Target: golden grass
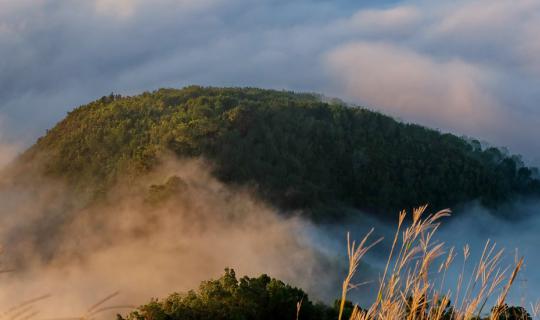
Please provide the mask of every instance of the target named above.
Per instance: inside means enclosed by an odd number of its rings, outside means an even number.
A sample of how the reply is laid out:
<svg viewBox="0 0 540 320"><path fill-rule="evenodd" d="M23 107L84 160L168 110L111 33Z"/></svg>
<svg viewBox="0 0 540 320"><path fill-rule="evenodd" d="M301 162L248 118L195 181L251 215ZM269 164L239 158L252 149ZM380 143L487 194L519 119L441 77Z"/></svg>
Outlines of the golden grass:
<svg viewBox="0 0 540 320"><path fill-rule="evenodd" d="M5 311L0 313L0 319L21 320L26 320L34 317L39 314L39 310L35 309L34 303L47 299L52 296L48 294L44 295L24 301L10 308Z"/></svg>
<svg viewBox="0 0 540 320"><path fill-rule="evenodd" d="M105 303L111 300L119 294L119 292L115 292L100 300L88 308L88 309L84 314L80 316L57 318L47 318L44 320L92 320L96 319L96 316L104 312L109 311L134 310L137 306L129 305L114 305L104 306ZM17 320L29 320L34 318L41 312L35 307L35 303L52 297L52 295L49 294L41 296L22 302L15 306L10 308L6 311L0 313L0 319Z"/></svg>
<svg viewBox="0 0 540 320"><path fill-rule="evenodd" d="M472 274L465 275L466 266L471 250L467 245L462 249L463 263L454 290L443 291L446 274L458 254L454 248L445 249L444 244L434 240L434 235L438 229L442 218L450 216L450 209L442 210L434 214L425 215L426 205L413 210L411 224L402 231L406 214L403 210L399 215L398 225L384 271L379 280L379 287L376 299L366 310L362 310L356 305L350 320L440 320L446 317L457 320L466 320L475 318L481 315L487 302L497 291L496 303L489 318L496 319L504 309L507 295L523 264L523 258L518 259L512 269L500 267L504 250L496 249L496 244L488 241L479 260L474 267ZM341 320L348 291L356 286L350 284L357 271L361 260L369 249L382 239L378 239L369 245L366 244L373 230L371 230L363 239L357 247L347 236L348 246L349 272L343 282L339 318ZM533 307L534 314L540 312L540 303ZM450 300L453 305L450 309Z"/></svg>
<svg viewBox="0 0 540 320"><path fill-rule="evenodd" d="M357 247L354 241L351 243L349 234L347 234L348 250L348 254L349 266L348 273L342 285L342 292L339 313L338 320L342 319L343 312L345 304L347 292L351 289L355 288L357 286L351 283L353 277L356 272L360 262L363 257L367 251L375 245L382 240L382 238L377 240L369 245L366 244L369 237L373 231L373 228L362 240Z"/></svg>

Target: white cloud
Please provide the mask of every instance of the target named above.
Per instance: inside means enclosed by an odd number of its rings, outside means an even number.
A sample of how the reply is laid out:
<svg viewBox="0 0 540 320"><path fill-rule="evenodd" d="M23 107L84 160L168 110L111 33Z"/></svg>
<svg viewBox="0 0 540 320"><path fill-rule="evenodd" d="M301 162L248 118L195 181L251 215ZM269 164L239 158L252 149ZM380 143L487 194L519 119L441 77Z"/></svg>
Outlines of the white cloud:
<svg viewBox="0 0 540 320"><path fill-rule="evenodd" d="M355 29L361 32L367 30L373 31L374 30L379 33L382 32L400 32L413 26L420 22L421 18L421 14L418 9L412 6L399 6L387 9L369 9L356 12L351 18L347 19L348 28Z"/></svg>
<svg viewBox="0 0 540 320"><path fill-rule="evenodd" d="M312 91L346 97L404 118L460 133L471 134L534 156L539 151L527 151L526 143L537 146L529 134L539 135L540 129L532 129L540 120L540 112L536 107L540 94L537 89L540 84L540 3L536 0L460 0L449 2L414 0L358 10L358 3L349 1L324 2L309 0L290 1L270 0L259 1L237 0L93 0L86 2L63 0L51 2L31 0L10 1L0 0L0 71L1 114L14 123L7 127L36 135L59 120L68 109L113 91L129 95L163 86L180 86L190 84L238 86L246 85ZM517 126L499 119L510 119L521 124Z"/></svg>
<svg viewBox="0 0 540 320"><path fill-rule="evenodd" d="M409 49L386 43L357 42L340 47L330 52L327 57L328 65L338 84L344 89L347 96L368 106L374 106L394 115L434 124L445 129L456 128L463 130L472 127L485 127L492 124L496 103L485 91L493 76L491 72L457 59L444 61L438 61L426 55L420 54Z"/></svg>
<svg viewBox="0 0 540 320"><path fill-rule="evenodd" d="M157 0L153 1L137 0L93 0L96 13L113 17L124 18L131 18L138 13L142 15L157 10L163 12L172 11L186 14L196 10L207 9L212 6L223 3L223 0Z"/></svg>
<svg viewBox="0 0 540 320"><path fill-rule="evenodd" d="M417 0L380 9L359 10L347 20L349 38L343 36L344 30L340 30L344 41L328 50L323 60L332 79L335 95L346 95L352 100L408 120L421 123L457 133L477 136L498 145L507 145L514 151L524 153L530 157L537 157L540 145L533 137L539 134L540 111L535 107L540 95L536 89L540 82L540 39L538 35L540 28L540 2L533 0L518 1L496 0L455 1L446 3Z"/></svg>

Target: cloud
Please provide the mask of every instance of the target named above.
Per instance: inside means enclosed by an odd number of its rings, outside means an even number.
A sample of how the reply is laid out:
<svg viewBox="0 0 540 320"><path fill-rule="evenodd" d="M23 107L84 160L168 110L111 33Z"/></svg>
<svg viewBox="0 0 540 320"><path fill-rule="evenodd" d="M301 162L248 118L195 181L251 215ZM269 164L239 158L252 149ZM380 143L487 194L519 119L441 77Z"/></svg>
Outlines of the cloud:
<svg viewBox="0 0 540 320"><path fill-rule="evenodd" d="M136 14L140 15L144 14L148 11L159 10L163 10L167 9L173 11L181 12L182 13L179 17L197 10L208 9L223 2L222 0L161 0L150 2L139 0L93 0L96 13L114 18L126 19L131 18Z"/></svg>
<svg viewBox="0 0 540 320"><path fill-rule="evenodd" d="M352 30L362 33L371 33L375 30L376 33L392 34L394 36L402 36L405 31L409 30L420 22L421 22L421 14L419 10L412 6L399 6L386 9L368 9L359 11L343 21L344 23L343 27L349 32Z"/></svg>
<svg viewBox="0 0 540 320"><path fill-rule="evenodd" d="M15 2L0 0L0 54L5 58L0 65L0 111L6 120L7 134L13 136L25 135L26 145L60 119L69 109L112 92L132 94L161 87L178 87L190 84L229 86L251 86L319 92L349 99L409 120L461 134L474 135L498 145L505 145L532 158L539 157L539 145L531 136L538 134L540 117L536 104L540 96L540 47L537 40L540 17L540 6L537 1L479 0L445 3L420 0L406 1L367 2L337 1L332 3L314 0L286 1L161 0L152 2L136 0L96 0L85 2L62 1L48 2L25 0ZM354 79L348 69L354 69L358 78L367 73L374 79L385 82L386 92L382 93L367 79ZM415 77L410 79L392 68L394 62ZM349 67L336 60L337 55L354 64ZM385 65L374 66L384 58ZM408 62L416 67L405 69ZM361 56L372 61L358 61Z"/></svg>
<svg viewBox="0 0 540 320"><path fill-rule="evenodd" d="M6 184L3 178L0 187L0 241L3 245L2 268L15 270L3 275L0 303L3 312L34 298L48 296L17 311L29 313L39 311L40 317L49 318L80 317L92 305L117 290L121 293L102 307L146 304L151 297L164 297L173 292L182 292L196 288L200 281L219 277L225 267L233 267L239 275L254 276L265 273L307 290L311 299L323 299L328 303L339 295L340 285L347 267L345 234L350 230L353 239L360 239L374 226L373 240L384 236L384 241L368 252L354 281L358 283L368 282L347 296L365 307L375 299L380 276L391 248L396 225L353 210L348 220L341 223L315 224L292 214L284 216L243 188L225 186L212 176L207 162L200 160L179 161L170 160L150 175L130 181L130 191L124 190L122 182L108 194L107 200L97 205L81 207L73 206L73 195L59 182L33 174L28 184ZM468 268L480 257L482 247L488 237L498 242L509 250L506 256L512 257L512 249L517 246L527 257L527 266L534 266L540 258L534 246L539 220L534 213L539 207L537 202L516 204L512 207L521 213L522 220L507 221L493 217L487 210L472 204L457 217L446 220L434 240L447 242L447 249L454 245L459 252L465 241L471 245L472 254ZM157 205L145 202L150 184L166 182L172 175L181 179L171 197ZM532 286L529 294L535 295L534 288L540 281L532 268L523 273ZM453 288L461 268L459 261L444 282ZM106 319L126 309L114 308L97 315L96 319ZM510 298L510 303L517 303L518 299L514 291Z"/></svg>
<svg viewBox="0 0 540 320"><path fill-rule="evenodd" d="M410 122L420 123L443 130L494 141L502 145L508 145L521 152L525 152L533 146L540 146L534 137L534 129L538 122L537 118L528 118L505 105L497 97L498 86L506 83L499 73L485 66L472 63L456 58L451 59L440 58L414 51L407 47L385 42L354 42L340 47L330 52L325 58L329 72L335 79L336 91L365 106L371 107ZM516 124L527 124L529 128L520 128Z"/></svg>
<svg viewBox="0 0 540 320"><path fill-rule="evenodd" d="M476 0L472 1L459 1L445 4L422 1L413 1L380 9L360 10L347 20L349 25L360 24L362 32L350 28L351 37L328 51L324 58L336 94L346 96L351 100L413 122L417 122L451 132L475 136L495 144L508 146L515 152L524 153L529 160L537 158L540 145L533 137L539 134L540 113L535 106L539 95L535 87L540 81L537 71L539 52L535 31L539 29L540 6L537 1L525 1L518 3L503 0L493 1Z"/></svg>
<svg viewBox="0 0 540 320"><path fill-rule="evenodd" d="M311 90L322 87L317 83L316 55L304 60L322 45L316 41L308 41L304 36L310 24L328 14L324 6L306 11L309 3L265 2L254 4L239 0L225 2L216 0L194 1L108 1L101 0L85 2L62 1L52 2L23 1L17 4L7 1L0 3L1 32L0 39L0 54L6 58L0 65L0 111L9 120L12 136L31 131L34 138L63 117L64 113L74 107L110 93L132 94L165 86L178 87L191 84L214 85L244 85ZM276 8L276 17L268 15ZM306 17L312 21L305 25Z"/></svg>
<svg viewBox="0 0 540 320"><path fill-rule="evenodd" d="M138 305L148 302L151 297L164 297L173 292L184 292L198 287L200 281L219 277L225 267L232 267L241 275L257 276L264 273L301 287L319 299L332 299L340 285L336 279L340 269L334 269L336 276L319 276L336 263L309 243L305 230L311 226L310 222L295 216L284 217L244 189L227 187L211 176L207 163L203 161L181 161L171 160L151 175L137 180L136 187L129 192L125 191L122 183L109 194L109 200L99 205L80 207L66 205L76 203L72 194L59 182L33 176L28 186L5 184L5 172L0 189L1 242L3 246L2 267L16 270L3 276L0 294L0 306L3 312L27 300L46 295L52 296L31 306L45 318L79 317L92 305L112 292L121 291L112 305ZM172 176L180 178L179 189L171 193L171 198L155 206L145 202L149 185L156 183L162 184ZM115 309L98 317L108 318L123 310Z"/></svg>
<svg viewBox="0 0 540 320"><path fill-rule="evenodd" d="M330 52L327 58L329 67L337 79L339 87L344 88L347 95L367 106L374 106L394 115L429 122L437 122L434 124L445 129L452 128L459 130L472 127L489 127L495 119L490 119L497 114L485 109L491 104L496 109L496 103L484 92L492 77L488 71L459 60L437 61L428 56L420 54L409 49L386 43L359 42L346 45Z"/></svg>

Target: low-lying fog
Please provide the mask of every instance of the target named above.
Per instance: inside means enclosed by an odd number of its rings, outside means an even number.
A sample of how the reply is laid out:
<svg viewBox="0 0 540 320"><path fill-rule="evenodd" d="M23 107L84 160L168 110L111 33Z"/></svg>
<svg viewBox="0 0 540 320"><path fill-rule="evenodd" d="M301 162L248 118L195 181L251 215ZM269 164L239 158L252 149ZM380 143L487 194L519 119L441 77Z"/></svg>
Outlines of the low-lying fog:
<svg viewBox="0 0 540 320"><path fill-rule="evenodd" d="M172 175L180 177L185 183L174 199L161 206L151 207L144 203L142 192L124 192L120 186L110 202L99 207L81 208L68 199L70 192L57 183L40 179L30 188L24 188L4 177L0 195L0 240L3 246L2 266L7 272L0 274L0 312L13 319L78 317L112 307L92 316L112 319L115 313L128 313L127 307L147 302L153 297L164 297L170 293L196 288L201 280L219 277L225 267L232 267L241 275L257 276L263 272L303 288L314 299L330 302L337 297L346 268L346 234L349 230L353 238L360 239L370 228L375 227L374 239L384 235L385 239L369 253L357 276L357 282L370 281L351 295L354 301L366 306L371 298L395 231L395 226L356 212L353 218L341 224L314 225L296 213L284 215L259 200L248 190L226 187L211 176L204 161L170 161L144 182L148 185L163 182ZM507 249L505 263L513 264L516 249L526 257L524 268L509 299L512 304L534 302L539 296L540 276L534 269L540 258L540 239L537 234L540 218L535 212L540 204L516 204L514 208L531 213L520 220L503 220L496 218L478 205L471 205L457 216L446 218L438 236L439 240L457 248L456 264L461 267L461 249L467 242L471 248L471 260L481 255L486 239L491 239ZM113 296L98 307L92 307L112 294ZM457 278L457 270L451 273L448 279Z"/></svg>

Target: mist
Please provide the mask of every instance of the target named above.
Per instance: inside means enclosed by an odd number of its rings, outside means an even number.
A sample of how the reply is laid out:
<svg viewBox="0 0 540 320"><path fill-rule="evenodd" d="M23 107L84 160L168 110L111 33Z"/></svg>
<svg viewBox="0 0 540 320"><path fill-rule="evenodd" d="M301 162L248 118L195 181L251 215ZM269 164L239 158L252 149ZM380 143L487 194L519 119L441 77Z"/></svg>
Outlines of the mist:
<svg viewBox="0 0 540 320"><path fill-rule="evenodd" d="M336 262L309 243L305 233L310 223L294 214L284 215L259 200L247 189L226 187L211 176L207 164L200 160L185 161L169 161L153 174L142 179L140 186L128 191L119 186L104 204L90 207L79 207L70 199L65 199L70 193L60 184L40 182L39 191L16 192L11 188L2 190L1 196L8 202L1 207L2 226L1 241L4 246L2 266L12 272L3 274L0 304L4 311L32 299L44 296L25 311L25 315L40 311L39 318L83 316L91 306L112 293L119 292L109 303L115 306L136 306L148 302L151 297L164 297L171 293L196 289L201 281L220 277L225 267L234 268L239 275L257 276L264 273L291 283L315 294L318 299L330 299L339 282L329 274L335 271ZM181 179L180 189L172 198L159 205L150 205L145 201L144 186L165 182L171 175ZM121 308L102 315L111 317L114 313L128 311Z"/></svg>
<svg viewBox="0 0 540 320"><path fill-rule="evenodd" d="M162 298L171 293L196 289L201 281L218 278L226 267L234 268L238 275L257 276L264 273L304 289L312 299L331 303L338 295L347 266L346 247L346 233L350 233L353 239L361 239L372 228L376 229L370 239L385 238L365 258L354 281L364 284L350 293L349 298L361 306L368 306L373 300L395 231L396 221L380 220L369 214L352 210L344 222L315 224L302 217L302 212L281 212L258 198L254 190L245 187L224 185L212 176L212 165L203 159L180 160L166 157L158 169L134 182L121 180L100 205L85 205L88 199L80 198L59 181L33 174L29 181L13 181L13 172L4 170L0 192L0 242L4 246L0 265L6 272L1 274L0 311L18 317L57 318L85 316L95 304L110 296L100 307L107 309L91 316L99 318L111 318L117 313L126 313L153 298ZM507 205L508 217L514 212L520 219L499 218L490 211L475 203L465 206L444 220L436 239L460 253L465 244L471 245L471 262L477 261L488 238L497 243L499 248L506 248L504 263L511 266L516 254L525 256L525 265L509 297L510 304L527 306L539 298L540 277L534 272L536 263L540 262L540 253L535 247L535 239L540 222L537 212L540 202L522 202ZM149 187L166 183L172 177L179 179L178 187L171 196L156 204L149 202ZM457 255L455 267L449 271L447 286L452 289L460 271L462 256ZM443 208L428 208L430 213ZM472 262L465 270L472 272Z"/></svg>

